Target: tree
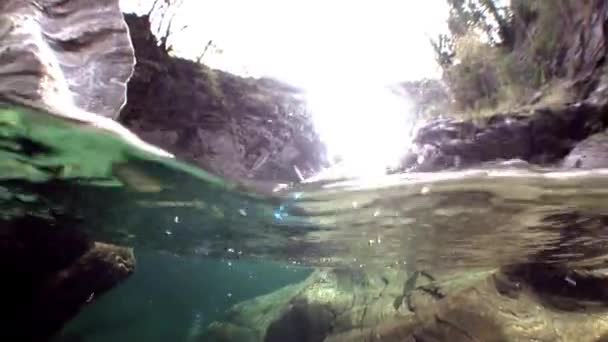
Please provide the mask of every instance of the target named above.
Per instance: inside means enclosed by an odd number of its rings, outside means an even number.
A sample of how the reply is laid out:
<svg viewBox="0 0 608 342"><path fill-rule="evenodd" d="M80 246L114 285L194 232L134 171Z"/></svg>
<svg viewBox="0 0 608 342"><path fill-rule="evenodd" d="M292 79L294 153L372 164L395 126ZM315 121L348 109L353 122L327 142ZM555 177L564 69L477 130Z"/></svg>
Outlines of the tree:
<svg viewBox="0 0 608 342"><path fill-rule="evenodd" d="M511 47L513 43L513 35L511 25L511 15L508 7L502 7L498 5L496 0L448 0L448 4L450 8L450 12L448 20L448 27L452 36L455 38L461 37L473 30L479 31L483 33L488 42L495 44L500 44L506 46Z"/></svg>
<svg viewBox="0 0 608 342"><path fill-rule="evenodd" d="M480 0L481 4L485 9L489 15L489 16L497 25L497 32L501 40L502 45L512 49L514 42L513 30L512 25L510 18L510 11L506 8L500 8L496 5L495 0Z"/></svg>
<svg viewBox="0 0 608 342"><path fill-rule="evenodd" d="M150 18L154 26L153 31L158 40L159 45L164 51L172 51L172 45L170 40L171 36L175 33L173 25L174 25L175 19L179 9L183 4L185 0L154 0L147 14ZM186 29L188 25L184 25L179 31Z"/></svg>
<svg viewBox="0 0 608 342"><path fill-rule="evenodd" d="M430 42L434 50L436 57L436 62L444 69L445 69L452 65L456 54L455 51L455 44L454 40L450 35L444 34L440 34L436 40L431 38Z"/></svg>

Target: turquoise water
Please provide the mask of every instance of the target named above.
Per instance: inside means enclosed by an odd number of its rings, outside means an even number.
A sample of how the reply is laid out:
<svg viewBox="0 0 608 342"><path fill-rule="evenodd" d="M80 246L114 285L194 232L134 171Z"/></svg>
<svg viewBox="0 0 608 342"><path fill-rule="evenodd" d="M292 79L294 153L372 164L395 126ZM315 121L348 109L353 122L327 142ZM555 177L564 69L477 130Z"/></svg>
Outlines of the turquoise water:
<svg viewBox="0 0 608 342"><path fill-rule="evenodd" d="M100 129L21 108L0 108L0 201L2 221L28 215L41 216L59 213L72 217L93 240L134 247L138 266L130 280L98 299L69 324L57 341L199 341L210 321L221 320L230 306L305 279L313 266L370 271L389 268L407 271L454 272L493 268L516 263L537 262L591 270L604 268L607 232L589 223L602 221L608 213L608 170L565 172L548 169L486 169L425 174L407 174L368 179L337 179L293 186L272 193L273 184L231 184L107 130Z"/></svg>
<svg viewBox="0 0 608 342"><path fill-rule="evenodd" d="M138 267L134 275L122 285L101 298L93 305L88 307L68 326L57 341L72 341L68 338L89 342L118 341L145 341L150 342L173 341L196 341L210 322L224 318L224 312L233 305L245 300L274 291L283 286L304 280L310 273L308 268L288 266L282 264L241 261L216 260L168 255L152 251L138 250L136 254Z"/></svg>

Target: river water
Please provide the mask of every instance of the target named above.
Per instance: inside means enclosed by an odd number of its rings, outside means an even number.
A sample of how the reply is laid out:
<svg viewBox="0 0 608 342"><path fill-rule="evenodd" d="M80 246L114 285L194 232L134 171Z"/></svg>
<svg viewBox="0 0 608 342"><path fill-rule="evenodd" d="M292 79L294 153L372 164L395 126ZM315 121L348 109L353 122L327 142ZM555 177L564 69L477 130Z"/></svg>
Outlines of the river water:
<svg viewBox="0 0 608 342"><path fill-rule="evenodd" d="M506 167L447 172L397 175L364 179L334 179L278 188L272 193L273 184L230 184L189 165L142 150L112 135L43 114L19 109L3 109L0 113L0 203L4 220L33 212L60 211L78 218L94 240L135 247L139 270L127 283L103 297L67 327L63 340L92 341L189 341L232 305L304 279L314 267L333 267L367 269L390 267L433 272L485 269L526 262L540 262L601 271L604 267L608 238L608 170L574 171Z"/></svg>

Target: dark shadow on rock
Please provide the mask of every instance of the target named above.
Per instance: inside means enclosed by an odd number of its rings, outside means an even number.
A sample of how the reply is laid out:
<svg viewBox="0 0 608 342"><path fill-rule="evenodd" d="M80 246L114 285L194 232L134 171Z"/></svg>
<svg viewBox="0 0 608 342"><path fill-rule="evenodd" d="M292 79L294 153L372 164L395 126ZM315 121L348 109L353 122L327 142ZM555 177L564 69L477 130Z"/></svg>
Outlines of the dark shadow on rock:
<svg viewBox="0 0 608 342"><path fill-rule="evenodd" d="M606 250L608 245L605 241L608 234L608 216L604 215L578 212L574 211L550 215L545 218L540 226L531 228L541 231L554 232L559 232L559 238L538 252L529 256L530 262L502 267L501 273L514 284L524 284L531 288L536 294L541 302L549 308L572 311L587 310L591 307L604 308L608 307L608 277L604 274ZM585 262L582 267L576 263Z"/></svg>
<svg viewBox="0 0 608 342"><path fill-rule="evenodd" d="M328 336L332 329L332 324L335 317L331 310L326 306L318 304L311 304L303 300L298 300L290 305L286 312L268 327L264 341L267 342L282 342L286 341L297 342L321 342Z"/></svg>
<svg viewBox="0 0 608 342"><path fill-rule="evenodd" d="M80 309L133 273L135 261L131 249L93 242L83 232L80 222L65 215L53 214L47 217L29 214L7 220L0 220L0 266L3 271L3 277L0 283L0 301L4 309L0 312L0 319L3 323L3 328L0 332L0 337L19 336L21 341L44 341L62 328L65 323L76 315Z"/></svg>
<svg viewBox="0 0 608 342"><path fill-rule="evenodd" d="M606 335L601 336L596 342L608 342L608 334L604 334Z"/></svg>
<svg viewBox="0 0 608 342"><path fill-rule="evenodd" d="M471 342L480 341L489 342L508 342L509 340L502 331L500 325L495 322L472 310L465 308L455 307L445 311L441 311L436 314L431 322L413 332L410 339L413 342Z"/></svg>
<svg viewBox="0 0 608 342"><path fill-rule="evenodd" d="M53 339L53 342L86 342L86 338L80 334L73 333L69 333L67 334L62 334L60 337Z"/></svg>
<svg viewBox="0 0 608 342"><path fill-rule="evenodd" d="M505 267L502 271L515 283L520 283L529 286L537 296L540 301L546 308L563 311L575 311L606 310L608 307L608 278L595 276L579 272L555 265L539 263L530 263Z"/></svg>

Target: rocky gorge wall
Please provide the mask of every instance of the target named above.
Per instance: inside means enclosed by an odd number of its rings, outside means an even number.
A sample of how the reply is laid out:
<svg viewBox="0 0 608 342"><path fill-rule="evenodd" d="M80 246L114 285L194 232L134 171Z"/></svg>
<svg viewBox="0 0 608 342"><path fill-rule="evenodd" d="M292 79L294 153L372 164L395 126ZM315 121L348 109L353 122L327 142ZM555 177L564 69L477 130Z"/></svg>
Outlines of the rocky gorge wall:
<svg viewBox="0 0 608 342"><path fill-rule="evenodd" d="M547 95L541 88L521 109L505 112L496 112L483 118L471 119L457 119L451 118L432 120L417 132L411 149L405 153L401 165L391 172L416 171L434 171L465 168L499 160L519 159L532 164L547 166L582 166L575 163L565 163L561 161L582 141L589 136L605 131L608 123L608 80L606 66L606 57L608 53L608 4L603 0L579 1L559 0L552 8L556 22L547 23L537 18L544 16L535 11L525 18L516 18L514 26L514 45L512 54L523 60L527 60L541 57L526 55L534 44L551 44L550 55L542 57L543 63L548 68L546 72L554 77L553 81L565 87L565 92L550 105L543 105L543 97ZM555 37L538 37L541 25L552 25ZM442 98L440 108L447 109ZM514 1L512 6L518 6L519 2Z"/></svg>
<svg viewBox="0 0 608 342"><path fill-rule="evenodd" d="M119 120L145 140L168 150L179 158L193 163L217 175L233 180L252 178L257 180L290 181L300 181L298 172L305 177L313 174L327 164L324 147L314 129L300 90L271 79L243 78L187 60L171 56L158 46L156 39L150 30L149 18L126 14L125 19L129 26L137 61L134 74L128 85L128 101L120 116Z"/></svg>

